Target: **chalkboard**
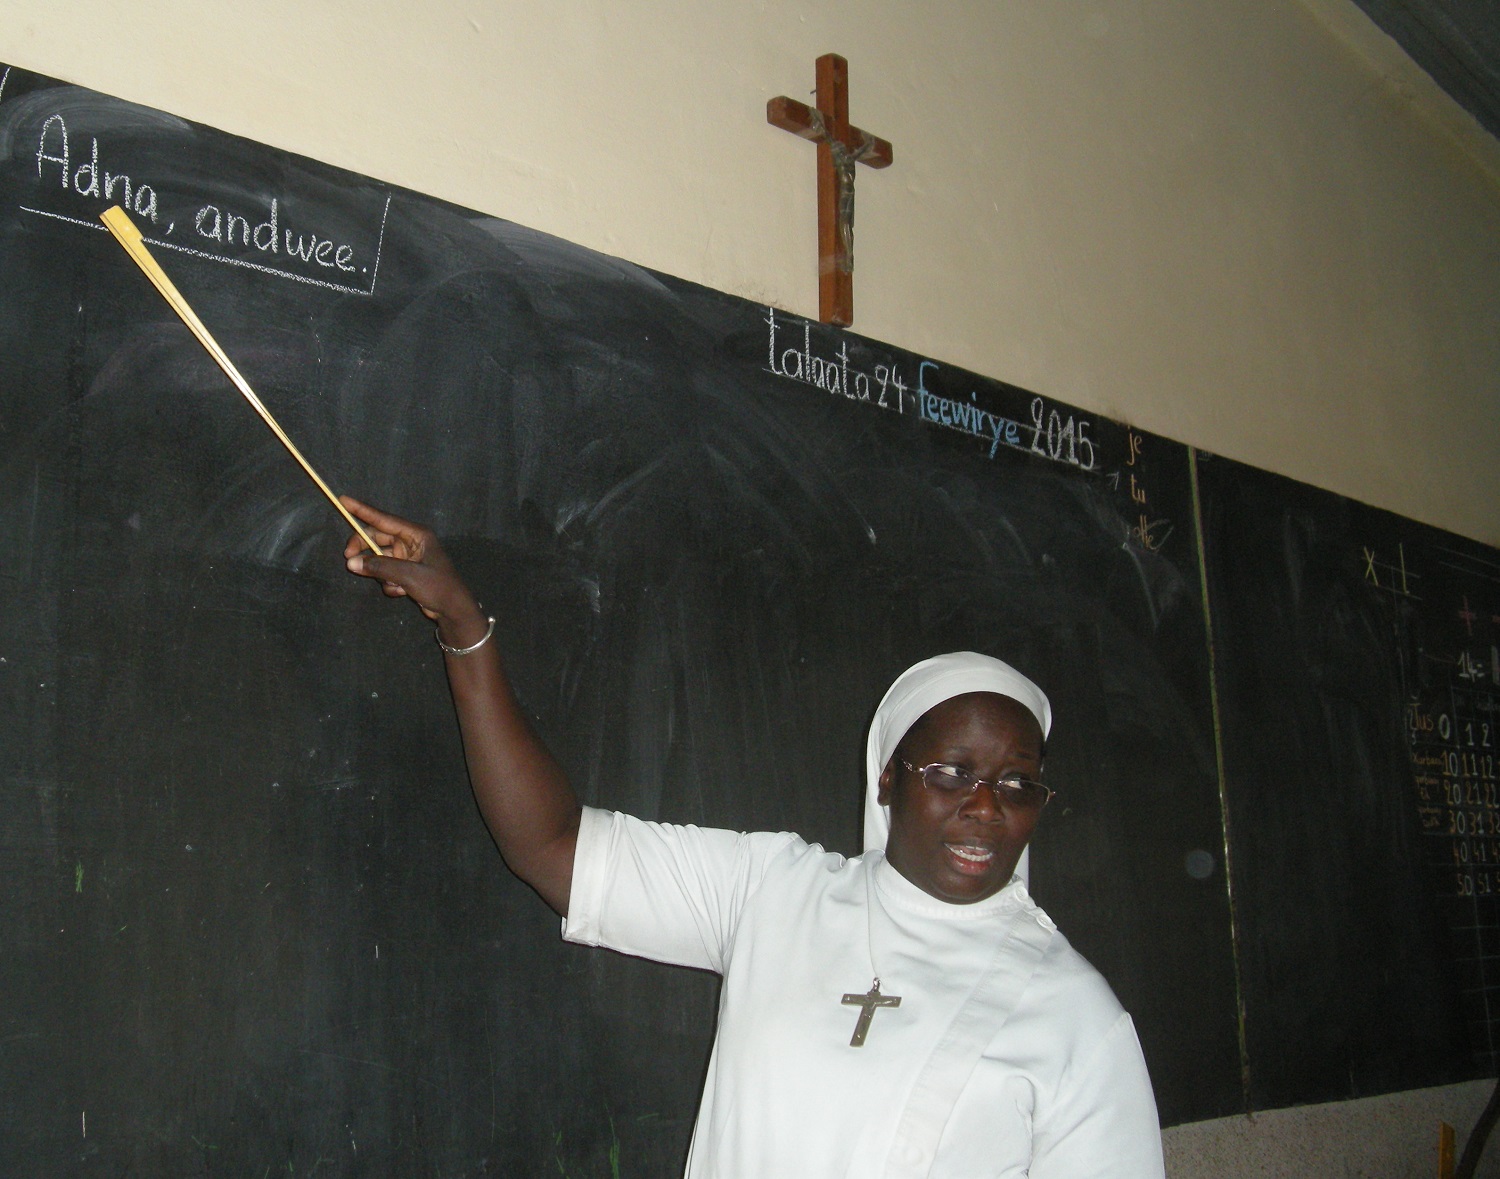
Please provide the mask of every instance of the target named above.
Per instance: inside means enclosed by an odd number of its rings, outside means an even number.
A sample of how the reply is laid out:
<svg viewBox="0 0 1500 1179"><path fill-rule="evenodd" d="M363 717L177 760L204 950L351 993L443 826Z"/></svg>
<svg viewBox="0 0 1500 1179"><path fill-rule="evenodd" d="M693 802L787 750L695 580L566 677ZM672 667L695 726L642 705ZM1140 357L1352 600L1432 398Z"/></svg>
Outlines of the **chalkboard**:
<svg viewBox="0 0 1500 1179"><path fill-rule="evenodd" d="M1495 1074L1500 948L1500 833L1495 761L1500 691L1500 555L1485 546L1219 458L1200 466L1224 745L1225 780L1253 1105L1262 1108L1384 1092Z"/></svg>
<svg viewBox="0 0 1500 1179"><path fill-rule="evenodd" d="M593 253L535 232L29 73L0 66L0 527L6 607L0 625L0 1172L666 1175L682 1165L712 1035L715 978L560 943L554 916L500 864L470 798L438 651L421 616L342 571L343 524L100 226L107 201L127 204L176 284L329 483L435 526L492 613L523 701L588 802L673 821L794 831L844 854L858 852L863 728L889 680L916 657L958 647L1002 654L1047 687L1057 712L1047 778L1059 792L1033 843L1033 891L1135 1015L1165 1123L1480 1073L1462 991L1439 977L1458 952L1438 922L1444 876L1395 868L1372 901L1365 872L1337 878L1365 914L1409 884L1395 918L1349 938L1395 952L1388 991L1419 1009L1394 1029L1376 1002L1350 1006L1339 1033L1360 1046L1346 1077L1300 1045L1312 1008L1288 1010L1287 976L1334 993L1369 962L1308 942L1332 899L1276 865L1303 836L1316 848L1394 815L1412 852L1425 816L1406 742L1401 681L1360 680L1395 746L1327 729L1338 773L1384 767L1358 789L1285 791L1278 809L1258 805L1265 736L1294 702L1263 666L1261 623L1289 559L1235 497L1262 476L1010 385ZM1355 509L1304 487L1286 501L1310 519ZM1402 658L1399 635L1370 631L1358 648L1370 663ZM1410 609L1377 594L1362 609Z"/></svg>

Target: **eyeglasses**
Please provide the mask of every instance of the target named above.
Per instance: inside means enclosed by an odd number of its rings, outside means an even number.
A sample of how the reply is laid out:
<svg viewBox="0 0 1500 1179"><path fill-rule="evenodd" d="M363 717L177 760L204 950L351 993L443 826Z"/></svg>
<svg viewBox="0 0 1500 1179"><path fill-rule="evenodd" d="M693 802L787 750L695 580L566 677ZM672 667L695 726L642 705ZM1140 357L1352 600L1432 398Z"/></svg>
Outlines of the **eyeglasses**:
<svg viewBox="0 0 1500 1179"><path fill-rule="evenodd" d="M910 772L920 774L926 787L943 795L971 797L981 786L989 787L996 805L1022 810L1039 810L1046 805L1055 792L1041 783L1018 775L1010 775L994 781L981 779L962 767L944 763L932 763L918 768L902 758L901 763Z"/></svg>

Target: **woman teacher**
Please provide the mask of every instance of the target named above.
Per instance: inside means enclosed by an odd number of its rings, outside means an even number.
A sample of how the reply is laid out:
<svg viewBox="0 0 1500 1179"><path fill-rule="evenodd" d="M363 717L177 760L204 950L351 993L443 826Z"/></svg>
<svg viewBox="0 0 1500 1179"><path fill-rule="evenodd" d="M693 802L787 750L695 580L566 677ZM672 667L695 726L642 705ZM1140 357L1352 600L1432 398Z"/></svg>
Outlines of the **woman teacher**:
<svg viewBox="0 0 1500 1179"><path fill-rule="evenodd" d="M1002 661L965 651L925 660L898 677L876 711L867 742L866 853L849 860L787 833L742 833L660 824L580 806L561 768L536 737L511 692L488 620L429 531L346 497L390 557L370 556L356 536L345 550L350 571L380 581L386 595L411 597L438 629L477 803L508 866L561 915L566 939L716 972L723 977L718 1026L687 1167L689 1177L904 1176L1150 1179L1164 1174L1154 1100L1133 1025L1106 984L1032 901L1015 869L1051 791L1039 782L1051 707L1038 687Z"/></svg>

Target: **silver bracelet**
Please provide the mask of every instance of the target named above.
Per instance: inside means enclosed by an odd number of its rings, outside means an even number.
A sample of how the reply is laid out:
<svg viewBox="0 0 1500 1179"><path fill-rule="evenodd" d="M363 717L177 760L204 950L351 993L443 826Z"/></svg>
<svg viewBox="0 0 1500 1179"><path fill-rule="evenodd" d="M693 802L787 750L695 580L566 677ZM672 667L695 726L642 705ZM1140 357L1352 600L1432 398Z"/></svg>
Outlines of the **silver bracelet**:
<svg viewBox="0 0 1500 1179"><path fill-rule="evenodd" d="M494 632L496 620L493 616L488 616L488 627L484 636L471 646L460 648L450 646L443 642L440 631L435 628L435 637L438 644L445 654L455 656L462 656L470 654L480 649L490 640Z"/></svg>

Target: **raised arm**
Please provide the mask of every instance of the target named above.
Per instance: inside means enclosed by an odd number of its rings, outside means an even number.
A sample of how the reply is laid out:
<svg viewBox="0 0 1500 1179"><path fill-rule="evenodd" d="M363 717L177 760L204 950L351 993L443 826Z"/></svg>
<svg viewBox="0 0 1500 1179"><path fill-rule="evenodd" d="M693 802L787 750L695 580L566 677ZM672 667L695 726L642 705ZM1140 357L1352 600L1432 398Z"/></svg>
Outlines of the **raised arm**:
<svg viewBox="0 0 1500 1179"><path fill-rule="evenodd" d="M492 639L467 654L444 654L449 682L460 725L471 784L480 809L507 865L561 915L567 915L580 807L567 778L521 712L502 666L497 643ZM350 512L373 529L373 538L392 556L371 555L356 535L344 549L349 571L379 581L386 596L411 598L437 629L445 648L468 649L486 637L489 623L431 531L345 496L340 498Z"/></svg>

